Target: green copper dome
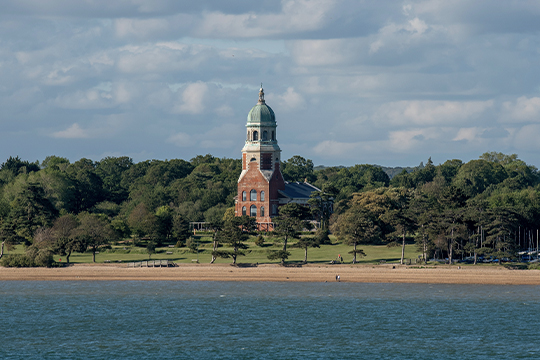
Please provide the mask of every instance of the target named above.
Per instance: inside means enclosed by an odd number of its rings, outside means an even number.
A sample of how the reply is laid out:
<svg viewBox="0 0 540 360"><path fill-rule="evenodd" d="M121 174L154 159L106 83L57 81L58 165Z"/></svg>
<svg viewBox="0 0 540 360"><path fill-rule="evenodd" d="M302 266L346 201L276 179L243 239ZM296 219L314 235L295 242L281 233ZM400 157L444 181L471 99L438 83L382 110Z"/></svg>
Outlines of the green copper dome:
<svg viewBox="0 0 540 360"><path fill-rule="evenodd" d="M270 107L265 104L256 104L250 111L247 118L248 123L266 123L270 122L275 123L275 115L273 111Z"/></svg>
<svg viewBox="0 0 540 360"><path fill-rule="evenodd" d="M275 115L273 110L269 106L265 104L264 96L264 92L261 86L259 94L259 100L257 104L250 111L247 117L248 124L257 124L268 123L275 124Z"/></svg>

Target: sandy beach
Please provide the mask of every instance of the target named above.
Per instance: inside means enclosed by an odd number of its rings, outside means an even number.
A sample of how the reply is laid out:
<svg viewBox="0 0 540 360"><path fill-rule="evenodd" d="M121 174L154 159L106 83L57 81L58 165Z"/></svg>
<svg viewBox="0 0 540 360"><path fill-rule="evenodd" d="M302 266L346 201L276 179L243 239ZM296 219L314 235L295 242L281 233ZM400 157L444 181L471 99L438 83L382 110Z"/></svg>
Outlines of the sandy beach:
<svg viewBox="0 0 540 360"><path fill-rule="evenodd" d="M471 284L522 285L540 285L540 270L511 270L501 267L478 267L466 266L459 268L455 266L442 266L423 268L416 268L404 266L380 265L323 265L311 264L298 267L287 267L271 264L266 264L250 267L237 267L226 264L182 264L173 268L129 268L124 264L78 264L63 268L0 268L0 281L13 280L59 280L85 280L89 281L106 280L124 281L129 280L204 281L272 281L315 282L336 281L336 275L340 276L342 282L391 283Z"/></svg>

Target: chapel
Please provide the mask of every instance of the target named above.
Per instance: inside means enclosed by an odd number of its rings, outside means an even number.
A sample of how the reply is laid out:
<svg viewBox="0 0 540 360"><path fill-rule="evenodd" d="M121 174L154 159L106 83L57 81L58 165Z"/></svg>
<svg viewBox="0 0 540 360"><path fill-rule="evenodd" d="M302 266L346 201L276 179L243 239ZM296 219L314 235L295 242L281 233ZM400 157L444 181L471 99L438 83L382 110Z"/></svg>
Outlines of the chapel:
<svg viewBox="0 0 540 360"><path fill-rule="evenodd" d="M257 104L248 113L246 126L247 130L246 140L242 152L242 170L238 182L238 193L235 199L235 216L247 215L256 218L260 230L273 230L272 218L278 215L278 206L292 202L307 205L312 192L321 190L306 182L288 182L284 180L280 170L280 160L281 150L278 144L276 131L277 125L274 111L266 103L264 97L264 91L261 85Z"/></svg>

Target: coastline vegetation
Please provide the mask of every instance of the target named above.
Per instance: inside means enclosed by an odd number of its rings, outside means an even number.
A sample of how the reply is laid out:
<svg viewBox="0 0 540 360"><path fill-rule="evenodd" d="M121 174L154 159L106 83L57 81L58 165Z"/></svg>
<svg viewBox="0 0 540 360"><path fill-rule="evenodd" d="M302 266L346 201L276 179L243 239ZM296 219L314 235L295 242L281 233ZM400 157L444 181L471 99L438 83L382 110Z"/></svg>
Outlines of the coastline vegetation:
<svg viewBox="0 0 540 360"><path fill-rule="evenodd" d="M540 178L537 169L519 160L516 154L487 153L472 161L450 160L438 165L428 162L412 169L404 170L391 178L392 170L372 165L356 165L352 167L313 167L312 161L296 156L282 163L282 174L287 181L307 181L322 189L310 200L311 208L282 208L276 222L282 229L270 234L257 233L249 219L235 218L233 208L237 181L241 168L241 160L216 158L210 155L196 157L190 160L150 160L135 164L129 157L108 157L98 161L82 159L73 163L62 157L49 156L41 163L22 160L18 157L10 157L0 166L0 225L1 261L4 266L56 266L62 262L138 261L151 259L168 259L178 262L226 262L267 263L340 261L338 254L348 262L377 264L381 261L405 263L435 259L449 263L464 260L475 263L508 263L537 259L538 230L540 217ZM302 232L302 220L314 216L323 227L315 232ZM189 224L204 221L209 233L193 234ZM330 212L322 204L333 198L334 211Z"/></svg>

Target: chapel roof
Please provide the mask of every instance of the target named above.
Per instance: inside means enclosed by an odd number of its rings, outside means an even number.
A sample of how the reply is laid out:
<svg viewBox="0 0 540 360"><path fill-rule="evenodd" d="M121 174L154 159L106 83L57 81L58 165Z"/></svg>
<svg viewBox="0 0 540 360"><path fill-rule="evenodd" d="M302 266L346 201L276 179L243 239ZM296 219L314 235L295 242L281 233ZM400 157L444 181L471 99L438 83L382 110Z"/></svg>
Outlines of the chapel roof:
<svg viewBox="0 0 540 360"><path fill-rule="evenodd" d="M289 182L285 181L285 190L279 190L279 193L284 196L291 199L308 199L313 192L318 191L322 191L314 186L306 182L302 183L298 182Z"/></svg>
<svg viewBox="0 0 540 360"><path fill-rule="evenodd" d="M261 84L261 87L259 93L259 98L258 102L250 111L247 117L247 121L248 125L253 124L261 124L265 123L269 125L275 125L275 115L273 110L265 103L264 96L264 91Z"/></svg>

